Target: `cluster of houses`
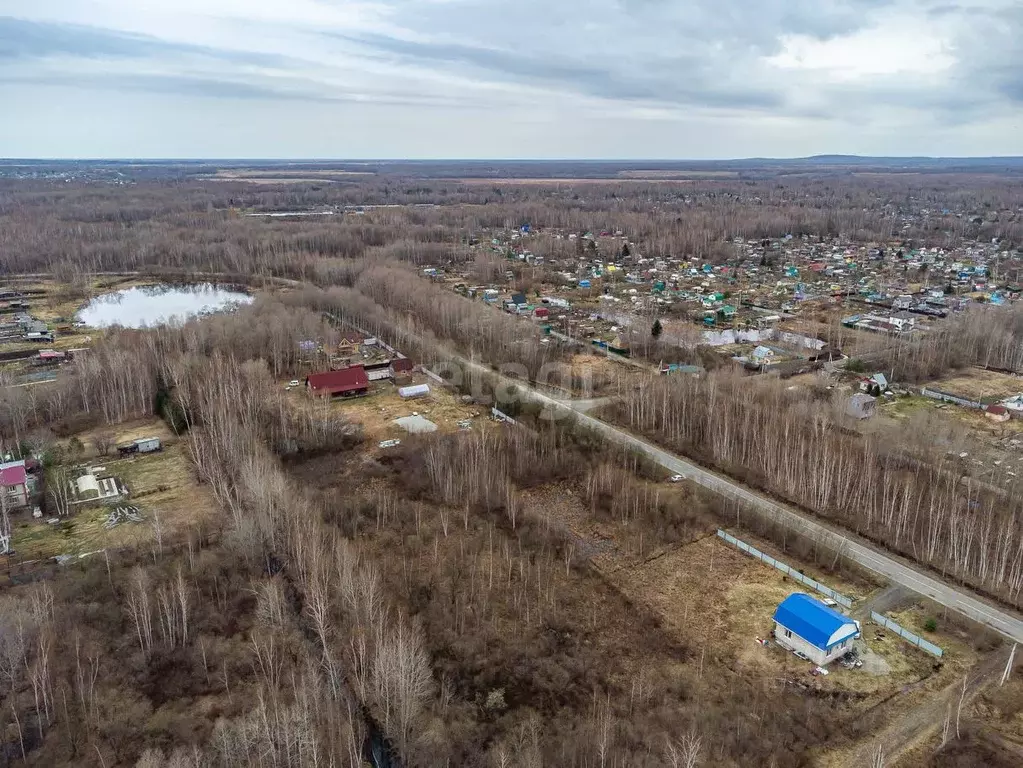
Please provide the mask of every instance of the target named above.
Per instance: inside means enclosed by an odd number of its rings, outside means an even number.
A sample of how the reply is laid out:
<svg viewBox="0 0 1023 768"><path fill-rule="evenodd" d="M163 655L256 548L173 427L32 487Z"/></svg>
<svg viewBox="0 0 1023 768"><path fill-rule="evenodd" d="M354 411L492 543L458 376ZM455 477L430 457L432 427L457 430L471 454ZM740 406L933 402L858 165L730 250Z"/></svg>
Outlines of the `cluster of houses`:
<svg viewBox="0 0 1023 768"><path fill-rule="evenodd" d="M54 336L46 322L37 319L29 313L30 303L22 292L7 288L0 288L0 343L20 341L53 342Z"/></svg>
<svg viewBox="0 0 1023 768"><path fill-rule="evenodd" d="M0 315L0 343L19 342L54 342L54 335L45 322L38 320L23 311L7 315Z"/></svg>
<svg viewBox="0 0 1023 768"><path fill-rule="evenodd" d="M346 331L339 343L339 356L342 360L340 368L311 374L305 378L305 387L309 394L318 397L343 398L360 396L368 393L373 382L389 381L399 386L411 385L414 365L412 361L392 348L372 337L366 337L354 331ZM362 362L357 362L366 347L376 350L384 350L386 354L364 355Z"/></svg>
<svg viewBox="0 0 1023 768"><path fill-rule="evenodd" d="M453 282L456 291L542 323L576 338L600 338L611 343L611 334L620 333L626 316L674 318L693 321L712 334L720 329L767 331L807 313L825 313L850 327L869 332L896 335L926 332L931 322L979 301L997 305L1019 299L1023 286L1012 281L1023 263L1023 253L1007 251L998 243L970 242L955 248L921 247L895 239L885 243L859 243L842 236L826 238L793 234L767 239L734 239L723 245L715 264L684 255L647 257L620 231L585 232L540 231L528 226L494 232L490 241L472 241L471 247L505 257L509 263L505 283L540 282L544 295L531 296L496 285L469 285L467 270L448 276L443 268L429 267L423 271L432 279ZM906 213L906 226L913 226L915 214ZM574 242L577 248L567 249L556 241ZM543 248L549 253L544 258L533 252ZM629 335L647 330L631 328Z"/></svg>
<svg viewBox="0 0 1023 768"><path fill-rule="evenodd" d="M900 311L889 313L872 312L844 317L841 321L844 326L887 335L898 335L909 334L917 330L917 317L907 311Z"/></svg>

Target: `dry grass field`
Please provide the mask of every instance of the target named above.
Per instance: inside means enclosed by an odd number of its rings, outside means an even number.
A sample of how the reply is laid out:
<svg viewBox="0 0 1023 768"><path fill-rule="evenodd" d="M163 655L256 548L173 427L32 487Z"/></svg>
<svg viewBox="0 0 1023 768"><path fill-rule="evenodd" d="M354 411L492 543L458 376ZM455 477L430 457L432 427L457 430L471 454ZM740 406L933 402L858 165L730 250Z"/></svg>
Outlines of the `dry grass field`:
<svg viewBox="0 0 1023 768"><path fill-rule="evenodd" d="M216 173L203 178L211 180L236 181L266 181L270 183L286 182L290 183L303 182L315 182L329 180L333 177L346 178L374 176L373 172L320 169L306 168L298 166L292 168L276 169L219 169Z"/></svg>
<svg viewBox="0 0 1023 768"><path fill-rule="evenodd" d="M149 418L125 422L114 426L93 428L79 433L76 436L83 446L85 450L84 456L90 458L99 457L100 453L96 445L97 438L104 437L113 445L148 437L160 438L161 442L166 446L175 441L176 437L164 420L156 418ZM112 446L110 452L115 453Z"/></svg>
<svg viewBox="0 0 1023 768"><path fill-rule="evenodd" d="M638 178L616 177L614 178L473 178L463 178L451 180L460 184L471 185L511 185L534 186L561 185L595 185L663 183L672 184L687 184L692 183L694 179L664 178Z"/></svg>
<svg viewBox="0 0 1023 768"><path fill-rule="evenodd" d="M367 396L348 399L318 400L309 397L303 387L291 391L293 406L306 411L326 409L331 412L340 412L351 421L361 425L367 438L367 445L383 440L400 439L409 435L404 429L393 423L396 419L417 413L436 424L439 432L444 433L460 431L459 422L471 421L471 429L479 430L489 423L489 409L483 406L463 403L454 393L419 373L412 378L415 384L427 383L430 387L430 395L412 400L403 400L398 393L398 387L388 382L373 382Z"/></svg>
<svg viewBox="0 0 1023 768"><path fill-rule="evenodd" d="M970 368L932 382L928 385L945 392L974 400L1005 399L1023 393L1023 377L977 368Z"/></svg>
<svg viewBox="0 0 1023 768"><path fill-rule="evenodd" d="M631 170L621 171L617 174L618 178L658 181L676 181L700 179L721 179L738 178L739 173L735 171L664 170L650 169L652 170Z"/></svg>
<svg viewBox="0 0 1023 768"><path fill-rule="evenodd" d="M771 638L773 609L790 593L807 589L782 574L709 534L677 547L642 553L624 525L596 518L581 497L566 486L537 487L523 492L523 502L575 541L576 556L584 559L632 604L657 617L664 632L690 648L708 674L725 667L750 679L773 680L782 688L794 686L843 700L856 712L882 723L912 711L934 693L949 686L981 657L978 646L962 629L940 620L934 633L924 629L934 610L914 604L892 617L944 647L943 665L893 634L865 621L859 646L865 667L849 671L834 663L828 676L812 676L813 665L772 644L764 646L757 640ZM746 533L743 539L851 597L860 605L881 590L880 585L861 575L829 573ZM839 766L855 749L817 756L822 764ZM666 485L664 493L680 492L677 486Z"/></svg>
<svg viewBox="0 0 1023 768"><path fill-rule="evenodd" d="M118 478L130 492L126 499L74 507L68 517L53 525L44 520L34 520L27 511L14 518L12 544L21 561L94 552L108 548L151 546L161 538L166 545L192 530L207 530L215 518L214 501L206 489L197 483L185 442L175 440L162 421L154 419L120 425L111 430L118 441L154 436L164 441L163 451L125 458L103 457L97 455L94 442L97 429L78 436L85 448L84 458L93 458L89 466L103 468L103 474ZM142 523L122 523L110 528L104 527L111 508L130 504L139 508L143 519Z"/></svg>

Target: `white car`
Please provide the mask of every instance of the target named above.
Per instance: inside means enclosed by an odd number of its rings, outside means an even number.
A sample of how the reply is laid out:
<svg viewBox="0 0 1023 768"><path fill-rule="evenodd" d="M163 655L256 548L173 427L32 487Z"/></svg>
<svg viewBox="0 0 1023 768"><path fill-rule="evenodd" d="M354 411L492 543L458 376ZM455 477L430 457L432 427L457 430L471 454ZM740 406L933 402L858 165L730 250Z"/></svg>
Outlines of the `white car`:
<svg viewBox="0 0 1023 768"><path fill-rule="evenodd" d="M683 476L679 474L675 474L670 477L670 482L675 483L682 481L684 478Z"/></svg>
<svg viewBox="0 0 1023 768"><path fill-rule="evenodd" d="M300 386L300 381L298 380L291 380L288 385L288 387L296 387Z"/></svg>
<svg viewBox="0 0 1023 768"><path fill-rule="evenodd" d="M389 440L381 441L378 446L380 449L395 447L400 445L401 441L397 439L391 439Z"/></svg>

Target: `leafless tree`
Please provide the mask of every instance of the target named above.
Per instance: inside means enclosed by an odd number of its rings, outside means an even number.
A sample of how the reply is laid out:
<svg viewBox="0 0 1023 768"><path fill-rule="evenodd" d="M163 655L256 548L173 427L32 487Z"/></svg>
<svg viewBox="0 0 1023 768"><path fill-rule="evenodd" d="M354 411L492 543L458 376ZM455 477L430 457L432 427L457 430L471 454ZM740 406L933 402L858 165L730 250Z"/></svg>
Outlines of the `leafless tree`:
<svg viewBox="0 0 1023 768"><path fill-rule="evenodd" d="M71 485L73 481L71 472L65 466L57 465L48 468L45 477L47 497L57 515L65 518L70 512L74 496Z"/></svg>
<svg viewBox="0 0 1023 768"><path fill-rule="evenodd" d="M140 647L143 652L148 654L153 646L152 610L150 604L150 584L148 576L143 568L137 567L133 570L129 589L128 606L135 628Z"/></svg>
<svg viewBox="0 0 1023 768"><path fill-rule="evenodd" d="M665 749L665 757L671 768L694 768L698 767L702 744L702 738L694 728L675 740L668 739Z"/></svg>
<svg viewBox="0 0 1023 768"><path fill-rule="evenodd" d="M115 438L112 432L106 430L102 430L94 434L93 443L99 455L104 456L108 455L115 442Z"/></svg>
<svg viewBox="0 0 1023 768"><path fill-rule="evenodd" d="M373 667L373 681L375 697L383 713L384 728L394 737L402 749L406 748L414 731L414 727L432 687L429 659L423 646L421 634L416 627L399 618L385 636L377 649Z"/></svg>

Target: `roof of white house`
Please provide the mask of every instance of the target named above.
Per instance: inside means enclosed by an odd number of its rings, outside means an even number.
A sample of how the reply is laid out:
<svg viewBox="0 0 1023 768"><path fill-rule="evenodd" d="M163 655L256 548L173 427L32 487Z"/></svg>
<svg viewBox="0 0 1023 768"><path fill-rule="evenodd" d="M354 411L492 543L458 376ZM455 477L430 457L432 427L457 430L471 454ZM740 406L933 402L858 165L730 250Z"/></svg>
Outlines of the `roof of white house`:
<svg viewBox="0 0 1023 768"><path fill-rule="evenodd" d="M802 593L793 593L784 600L775 611L774 620L779 624L812 645L822 650L827 650L844 641L859 634L860 630L859 623L835 610L809 595Z"/></svg>

